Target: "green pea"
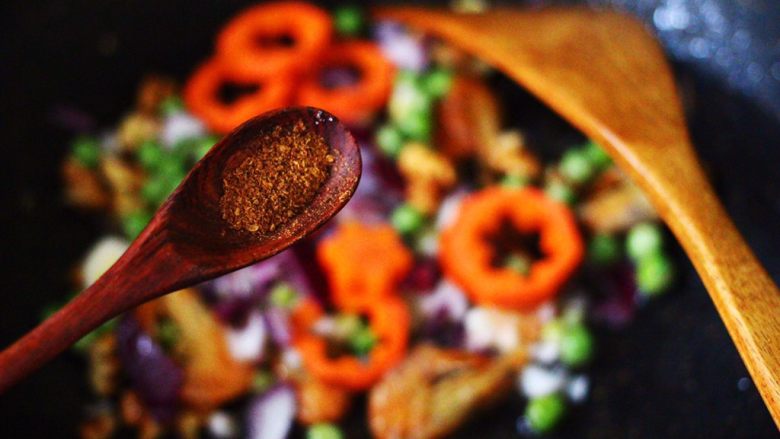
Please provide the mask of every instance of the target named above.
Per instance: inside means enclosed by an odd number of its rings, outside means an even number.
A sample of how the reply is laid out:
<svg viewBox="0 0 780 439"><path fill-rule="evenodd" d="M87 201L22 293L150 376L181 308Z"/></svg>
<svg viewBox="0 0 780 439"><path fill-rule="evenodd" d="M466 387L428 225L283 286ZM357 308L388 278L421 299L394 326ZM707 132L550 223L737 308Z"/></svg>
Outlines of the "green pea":
<svg viewBox="0 0 780 439"><path fill-rule="evenodd" d="M562 362L571 367L577 367L589 361L592 355L593 349L593 339L589 331L583 324L576 323L564 325L560 341L560 357Z"/></svg>
<svg viewBox="0 0 780 439"><path fill-rule="evenodd" d="M164 99L163 99L159 105L159 112L165 116L173 114L183 110L184 104L182 100L178 95L172 95Z"/></svg>
<svg viewBox="0 0 780 439"><path fill-rule="evenodd" d="M376 131L376 143L380 150L387 156L393 158L397 157L404 145L404 140L403 136L399 130L393 126L388 124L383 126Z"/></svg>
<svg viewBox="0 0 780 439"><path fill-rule="evenodd" d="M398 232L403 235L408 235L417 232L425 223L425 217L421 211L406 203L404 203L397 207L391 214L391 223Z"/></svg>
<svg viewBox="0 0 780 439"><path fill-rule="evenodd" d="M310 426L307 432L307 439L341 439L344 437L342 431L335 425L328 423L319 423Z"/></svg>
<svg viewBox="0 0 780 439"><path fill-rule="evenodd" d="M663 238L661 229L657 224L649 223L641 223L632 227L629 231L626 238L626 251L628 255L632 260L636 261L648 255L660 252L663 245Z"/></svg>
<svg viewBox="0 0 780 439"><path fill-rule="evenodd" d="M363 356L368 355L377 342L377 337L369 326L362 326L358 331L354 332L348 341L353 351L356 355Z"/></svg>
<svg viewBox="0 0 780 439"><path fill-rule="evenodd" d="M560 319L553 319L543 325L541 336L543 340L552 342L557 343L561 340L564 330L564 322Z"/></svg>
<svg viewBox="0 0 780 439"><path fill-rule="evenodd" d="M504 175L500 182L500 185L507 188L521 188L526 186L529 184L527 178L521 175L515 174L508 174Z"/></svg>
<svg viewBox="0 0 780 439"><path fill-rule="evenodd" d="M425 143L429 142L432 136L433 127L431 111L428 110L424 111L419 111L409 112L402 120L398 121L398 127L402 134L406 135L411 139Z"/></svg>
<svg viewBox="0 0 780 439"><path fill-rule="evenodd" d="M153 215L149 212L145 211L137 211L126 216L122 221L122 227L126 236L131 240L136 238L143 230L151 219Z"/></svg>
<svg viewBox="0 0 780 439"><path fill-rule="evenodd" d="M525 276L529 274L531 269L531 262L528 258L521 255L515 254L511 254L504 260L504 267L517 273Z"/></svg>
<svg viewBox="0 0 780 439"><path fill-rule="evenodd" d="M335 320L334 337L342 339L349 339L363 328L364 325L359 316L352 314L340 314L336 316Z"/></svg>
<svg viewBox="0 0 780 439"><path fill-rule="evenodd" d="M257 393L261 393L270 388L274 381L274 375L269 372L265 370L257 370L254 374L252 378L252 382L251 387L253 391Z"/></svg>
<svg viewBox="0 0 780 439"><path fill-rule="evenodd" d="M442 69L435 69L423 77L423 86L426 92L433 98L440 98L446 96L452 86L453 78L453 74L450 70Z"/></svg>
<svg viewBox="0 0 780 439"><path fill-rule="evenodd" d="M283 308L293 308L299 296L297 291L289 284L285 282L281 282L276 284L270 293L269 300L272 305Z"/></svg>
<svg viewBox="0 0 780 439"><path fill-rule="evenodd" d="M548 197L560 202L571 205L576 202L576 195L572 188L560 181L554 180L549 182L548 182L545 188L545 192Z"/></svg>
<svg viewBox="0 0 780 439"><path fill-rule="evenodd" d="M661 252L645 255L637 261L636 271L635 275L638 288L641 293L647 296L655 296L667 291L673 282L675 274L674 264Z"/></svg>
<svg viewBox="0 0 780 439"><path fill-rule="evenodd" d="M580 185L585 183L591 179L595 174L595 170L591 163L583 153L576 149L570 149L563 156L559 166L559 170L562 176L569 182L576 185Z"/></svg>
<svg viewBox="0 0 780 439"><path fill-rule="evenodd" d="M407 71L401 71L396 76L395 84L388 105L388 113L391 120L399 124L403 122L411 114L428 114L432 113L432 100L420 83L420 79L416 73Z"/></svg>
<svg viewBox="0 0 780 439"><path fill-rule="evenodd" d="M612 164L612 159L595 141L590 141L582 147L583 154L591 164L594 167L599 170L603 170Z"/></svg>
<svg viewBox="0 0 780 439"><path fill-rule="evenodd" d="M171 184L169 180L161 176L153 176L146 179L141 189L141 195L146 202L153 206L159 206L167 197L171 191Z"/></svg>
<svg viewBox="0 0 780 439"><path fill-rule="evenodd" d="M115 318L104 323L74 343L73 348L77 351L86 352L92 344L104 335L109 333L115 329L118 320Z"/></svg>
<svg viewBox="0 0 780 439"><path fill-rule="evenodd" d="M164 319L159 322L157 329L157 340L166 352L170 352L180 339L181 332L179 327L170 319Z"/></svg>
<svg viewBox="0 0 780 439"><path fill-rule="evenodd" d="M338 34L346 36L355 36L360 34L364 26L364 16L363 11L361 8L354 5L344 6L334 9L333 16L333 20L334 26Z"/></svg>
<svg viewBox="0 0 780 439"><path fill-rule="evenodd" d="M588 246L588 259L595 264L603 266L613 264L619 259L621 247L617 238L609 234L595 234L590 240Z"/></svg>
<svg viewBox="0 0 780 439"><path fill-rule="evenodd" d="M526 407L525 416L529 426L535 433L543 433L548 432L554 428L560 421L565 413L566 407L563 399L560 395L554 394L544 396L531 399Z"/></svg>
<svg viewBox="0 0 780 439"><path fill-rule="evenodd" d="M149 171L157 170L165 154L158 143L151 141L145 141L136 152L138 161L139 161L145 170Z"/></svg>
<svg viewBox="0 0 780 439"><path fill-rule="evenodd" d="M196 143L192 149L192 154L194 161L198 161L204 157L219 140L219 138L215 136L204 136L206 137L199 138Z"/></svg>
<svg viewBox="0 0 780 439"><path fill-rule="evenodd" d="M99 143L96 138L88 137L79 137L72 143L72 153L74 158L83 166L89 168L94 168L98 165L101 153Z"/></svg>

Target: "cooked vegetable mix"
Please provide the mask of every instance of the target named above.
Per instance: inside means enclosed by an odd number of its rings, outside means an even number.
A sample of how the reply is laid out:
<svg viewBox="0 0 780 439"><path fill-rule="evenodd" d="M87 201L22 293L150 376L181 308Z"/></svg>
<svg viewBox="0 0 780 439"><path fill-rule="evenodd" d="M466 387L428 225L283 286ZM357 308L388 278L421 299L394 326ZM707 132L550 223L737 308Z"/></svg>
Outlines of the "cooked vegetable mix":
<svg viewBox="0 0 780 439"><path fill-rule="evenodd" d="M676 272L664 241L664 231L646 199L594 141L581 140L550 163L536 156L547 145L522 131L523 114L505 113L490 69L457 50L392 22L371 22L360 7L344 6L329 12L304 2L282 1L252 7L234 17L218 34L214 52L180 86L165 78L148 78L140 88L136 108L107 136L79 135L63 168L70 202L109 214L114 233L98 242L82 264L80 289L89 285L120 256L190 169L227 132L259 113L289 104L324 107L354 129L362 149L364 174L353 200L323 229L277 256L203 284L154 300L97 329L75 345L90 363L90 384L99 399L111 403L91 412L81 427L82 438L104 438L132 428L142 438L161 436L281 438L296 434L312 439L339 439L354 433L344 425L350 413L368 413L362 430L378 438L404 437L445 438L486 407L505 402L515 383L526 405L515 407L520 434L545 434L564 421L570 404L588 399L588 366L599 352L592 325L605 321L612 325L632 312L623 309L669 290Z"/></svg>

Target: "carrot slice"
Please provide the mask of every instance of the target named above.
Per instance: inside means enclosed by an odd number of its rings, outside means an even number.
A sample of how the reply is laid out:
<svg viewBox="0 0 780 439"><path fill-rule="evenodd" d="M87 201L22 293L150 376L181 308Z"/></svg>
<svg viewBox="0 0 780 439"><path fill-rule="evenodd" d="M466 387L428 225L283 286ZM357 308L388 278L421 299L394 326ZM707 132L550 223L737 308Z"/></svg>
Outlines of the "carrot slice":
<svg viewBox="0 0 780 439"><path fill-rule="evenodd" d="M495 187L477 192L465 200L453 225L443 232L440 244L440 261L445 274L462 286L474 302L520 309L528 309L538 305L554 296L577 268L583 257L583 244L572 213L564 204L551 200L535 189L512 190ZM505 268L492 266L493 250L484 236L497 232L503 219L508 219L522 233L539 232L539 247L544 257L532 264L529 275L525 276Z"/></svg>
<svg viewBox="0 0 780 439"><path fill-rule="evenodd" d="M189 80L184 90L184 99L189 109L203 120L211 130L222 133L230 131L248 119L264 112L289 104L293 86L292 80L284 75L278 75L272 79L256 79L251 82L258 86L258 90L249 94L239 96L234 102L226 103L220 99L219 94L221 87L228 83L236 82L235 78L217 58L212 58L196 70Z"/></svg>
<svg viewBox="0 0 780 439"><path fill-rule="evenodd" d="M217 40L217 52L231 72L238 78L249 80L284 73L299 72L311 64L313 59L322 54L330 43L332 31L332 23L329 15L323 10L306 2L284 1L253 6L234 18L224 27Z"/></svg>
<svg viewBox="0 0 780 439"><path fill-rule="evenodd" d="M357 41L335 44L323 56L318 70L310 72L299 86L297 104L319 107L330 111L346 123L357 124L367 121L377 111L384 107L387 102L391 90L394 68L382 54L380 50L374 43ZM322 82L322 75L325 69L344 68L355 71L358 77L356 83L327 88Z"/></svg>

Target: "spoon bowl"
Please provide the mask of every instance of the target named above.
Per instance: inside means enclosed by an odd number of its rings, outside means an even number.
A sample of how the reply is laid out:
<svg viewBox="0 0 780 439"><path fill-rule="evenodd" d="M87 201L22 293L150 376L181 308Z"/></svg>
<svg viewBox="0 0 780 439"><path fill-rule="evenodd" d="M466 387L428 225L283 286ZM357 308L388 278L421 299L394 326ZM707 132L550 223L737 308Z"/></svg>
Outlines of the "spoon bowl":
<svg viewBox="0 0 780 439"><path fill-rule="evenodd" d="M288 108L263 114L244 123L219 142L193 168L184 180L157 212L148 225L117 262L92 285L37 327L0 353L0 393L103 323L127 310L165 294L218 276L270 257L293 244L322 225L342 208L354 193L360 178L361 160L358 146L353 137L335 116L315 108ZM305 208L272 232L264 234L231 228L222 216L220 202L223 192L223 176L259 148L271 147L264 141L273 130L290 131L302 123L306 133L321 137L328 147L332 160L329 173Z"/></svg>

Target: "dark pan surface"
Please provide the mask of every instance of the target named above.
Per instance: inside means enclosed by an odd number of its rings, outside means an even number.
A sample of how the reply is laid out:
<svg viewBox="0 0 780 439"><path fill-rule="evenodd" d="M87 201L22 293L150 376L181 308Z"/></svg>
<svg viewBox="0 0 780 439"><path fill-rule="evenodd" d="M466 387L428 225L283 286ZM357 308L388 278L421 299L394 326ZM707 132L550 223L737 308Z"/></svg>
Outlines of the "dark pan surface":
<svg viewBox="0 0 780 439"><path fill-rule="evenodd" d="M101 232L101 219L70 209L61 202L58 166L72 134L61 126L63 112L73 108L96 117L98 126L112 126L132 103L135 88L146 72L166 73L181 79L211 51L211 40L222 23L247 3L210 0L196 5L186 0L117 2L45 0L34 2L13 0L0 5L0 129L4 159L0 188L0 258L3 276L0 309L0 346L6 345L36 324L42 305L70 293L69 270ZM591 374L593 386L588 403L574 410L555 438L657 438L674 437L749 438L777 437L776 430L691 264L680 254L680 285L676 291L640 310L637 321L623 331L598 330L599 352ZM662 28L662 37L677 59L676 66L689 111L689 122L697 148L730 214L775 279L780 279L780 182L777 176L780 148L780 6L773 0L745 2L713 1L681 2L693 8L718 7L731 30L728 35L713 34L705 29ZM87 394L83 364L74 354L67 354L0 398L0 438L75 437ZM509 121L531 129L532 136L565 140L564 124L525 93L516 90L505 97L518 116ZM518 401L511 401L464 428L458 437L516 437L515 420L522 407ZM712 56L697 57L682 47L699 34L717 46L741 29L749 36L745 50L743 33L727 64ZM610 3L636 12L650 23L664 24L663 16L655 23L656 6L680 2L614 0ZM349 426L359 422L356 414Z"/></svg>

